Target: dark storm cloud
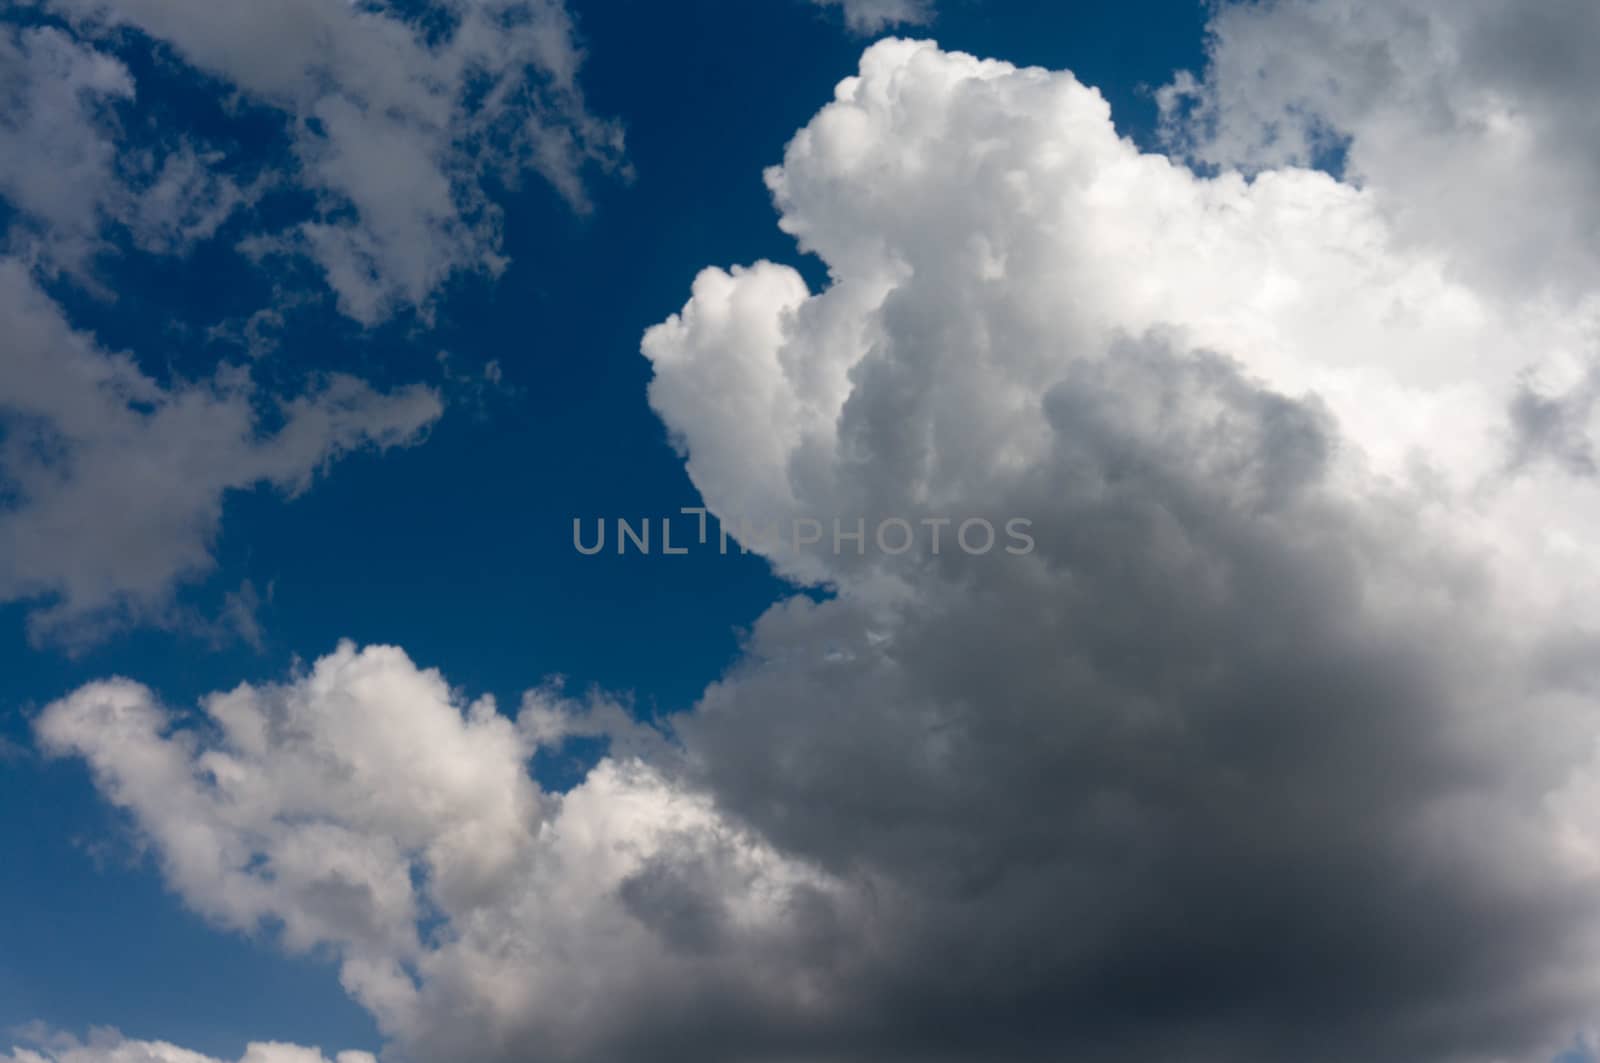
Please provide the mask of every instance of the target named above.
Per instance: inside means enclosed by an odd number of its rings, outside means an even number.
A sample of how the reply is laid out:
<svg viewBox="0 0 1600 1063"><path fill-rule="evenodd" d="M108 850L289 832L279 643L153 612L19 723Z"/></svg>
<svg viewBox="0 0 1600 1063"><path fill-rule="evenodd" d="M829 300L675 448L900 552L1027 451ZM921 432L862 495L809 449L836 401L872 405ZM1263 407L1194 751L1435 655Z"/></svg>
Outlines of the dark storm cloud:
<svg viewBox="0 0 1600 1063"><path fill-rule="evenodd" d="M1491 791L1509 807L1528 799L1463 732L1478 721L1516 712L1491 629L1476 619L1484 600L1469 566L1426 557L1402 499L1346 499L1328 483L1328 456L1338 443L1322 411L1257 389L1224 360L1145 344L1072 374L1045 400L1056 439L1048 461L990 499L996 510L1035 513L1037 556L991 565L954 553L924 567L914 598L886 624L855 614L848 602L792 603L763 620L748 649L751 662L714 690L680 729L708 785L728 809L784 849L883 889L878 953L847 997L870 1033L833 1046L836 1059L1002 1059L1375 1060L1519 1058L1553 1021L1583 1004L1577 930L1593 921L1594 898L1563 886L1549 867L1506 871L1528 857L1514 828L1486 818L1475 848L1443 832L1446 810Z"/></svg>

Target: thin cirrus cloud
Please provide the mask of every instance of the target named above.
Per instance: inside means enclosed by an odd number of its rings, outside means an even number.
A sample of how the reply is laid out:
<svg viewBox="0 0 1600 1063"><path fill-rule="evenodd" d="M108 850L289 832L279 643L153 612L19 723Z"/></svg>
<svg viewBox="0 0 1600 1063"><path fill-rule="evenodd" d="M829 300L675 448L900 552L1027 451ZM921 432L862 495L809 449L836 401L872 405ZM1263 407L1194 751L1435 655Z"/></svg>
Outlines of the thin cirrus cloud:
<svg viewBox="0 0 1600 1063"><path fill-rule="evenodd" d="M653 407L683 447L689 473L712 511L761 525L801 515L1030 517L1038 548L1028 557L811 553L752 542L789 579L837 592L776 603L751 631L742 660L662 737L608 703L533 690L514 716L462 698L396 648L342 646L307 670L205 699L206 729L186 728L149 688L123 679L91 684L50 706L36 722L41 749L86 760L104 797L132 815L183 900L222 928L278 926L289 949L327 948L398 1053L419 1060L1055 1060L1549 1061L1592 1024L1600 987L1600 735L1594 725L1598 572L1588 549L1600 509L1571 444L1589 435L1594 267L1578 239L1543 277L1498 267L1507 237L1447 216L1500 194L1499 174L1542 136L1561 175L1514 207L1536 233L1591 208L1553 195L1594 179L1587 83L1464 48L1484 10L1474 3L1390 26L1387 5L1342 3L1341 40L1318 77L1240 112L1229 79L1326 46L1306 4L1223 7L1210 70L1165 93L1176 157L1142 153L1117 135L1103 98L1067 74L979 60L908 40L878 43L767 175L785 229L829 267L823 292L776 263L702 273L685 308L645 336ZM1386 144L1395 122L1339 88L1387 54L1416 85L1495 85L1509 129L1463 120L1428 127L1438 158L1487 154L1436 203ZM612 752L568 793L541 791L526 766L540 747L601 734ZM1260 155L1260 115L1343 144L1342 177ZM1582 34L1588 10L1542 7L1546 41Z"/></svg>
<svg viewBox="0 0 1600 1063"><path fill-rule="evenodd" d="M74 327L49 292L64 281L114 305L98 266L123 247L179 259L222 234L270 267L279 256L304 256L318 266L343 314L368 327L409 309L425 316L442 283L460 271L497 275L503 268L498 209L486 189L536 171L577 210L587 209L585 170L621 167L621 129L588 113L576 77L582 58L569 12L553 0L451 0L432 6L430 23L387 6L303 1L284 4L47 0L14 13L20 21L0 25L0 198L11 211L0 257L0 304L13 335L0 371L0 602L35 602L28 629L35 642L79 647L129 623L191 624L174 600L179 588L209 573L225 495L265 485L295 495L342 453L413 444L442 412L437 392L417 385L384 393L343 374L310 381L300 393L269 394L254 383L248 365L223 364L194 380L160 383L142 367L164 362L162 351L113 352ZM130 111L141 87L117 51L139 34L242 100L280 118L290 154L246 175L216 146L182 128L144 130ZM312 192L313 213L285 227L263 230L253 208L265 193L288 187ZM282 320L282 303L261 309L258 320Z"/></svg>

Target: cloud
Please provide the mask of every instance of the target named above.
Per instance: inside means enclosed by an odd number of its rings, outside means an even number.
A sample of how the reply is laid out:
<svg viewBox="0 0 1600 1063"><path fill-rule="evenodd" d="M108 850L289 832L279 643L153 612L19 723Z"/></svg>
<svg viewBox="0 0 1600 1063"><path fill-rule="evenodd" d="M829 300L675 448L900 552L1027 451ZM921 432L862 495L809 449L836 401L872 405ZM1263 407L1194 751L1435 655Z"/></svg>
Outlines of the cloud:
<svg viewBox="0 0 1600 1063"><path fill-rule="evenodd" d="M14 251L52 269L84 270L90 258L105 247L107 226L126 228L138 247L166 254L182 253L213 233L238 208L255 199L260 187L242 188L212 168L216 158L183 141L167 149L119 153L120 130L115 108L134 99L135 83L124 63L82 44L55 28L0 27L0 85L7 103L0 111L0 195L21 213L9 235Z"/></svg>
<svg viewBox="0 0 1600 1063"><path fill-rule="evenodd" d="M97 236L101 206L115 185L113 147L97 115L97 104L105 99L132 98L132 78L120 62L79 46L59 32L48 30L22 31L11 28L0 39L0 69L4 70L6 98L17 102L0 113L0 194L54 229L57 255L73 260L82 259Z"/></svg>
<svg viewBox="0 0 1600 1063"><path fill-rule="evenodd" d="M1587 103L1600 89L1600 77L1583 46L1600 34L1600 10L1581 0L1557 0L1517 6L1483 0L1440 6L1417 0L1378 4L1370 0L1274 0L1260 4L1224 3L1211 23L1210 65L1200 79L1184 74L1161 95L1176 143L1207 163L1255 168L1342 158L1344 174L1370 188L1398 238L1422 244L1487 284L1525 292L1553 285L1569 296L1592 288L1600 256L1600 118Z"/></svg>
<svg viewBox="0 0 1600 1063"><path fill-rule="evenodd" d="M527 773L527 759L566 734L608 730L619 710L564 701L550 689L529 693L514 723L488 699L463 704L437 672L419 669L398 649L346 645L281 686L245 686L206 698L204 727L187 728L145 688L126 679L95 683L48 707L36 723L42 750L85 757L107 799L131 812L159 854L165 877L189 904L224 927L277 926L290 949L334 948L345 987L375 1015L385 1031L423 1059L515 1059L535 1040L547 1059L586 1059L601 1051L625 1058L739 1035L762 1014L800 1036L813 972L794 966L797 949L818 950L833 906L826 882L718 817L706 796L680 788L659 768L618 750L565 795L540 791Z"/></svg>
<svg viewBox="0 0 1600 1063"><path fill-rule="evenodd" d="M74 330L20 262L0 257L0 319L8 322L8 352L0 371L0 601L40 600L29 622L34 639L80 645L125 622L170 622L175 586L209 572L225 494L266 484L290 496L307 489L318 472L351 450L411 445L442 412L434 392L419 385L385 394L350 376L331 375L301 395L276 400L260 393L244 368L221 366L210 379L162 384L143 373L128 356L104 351L89 336Z"/></svg>
<svg viewBox="0 0 1600 1063"><path fill-rule="evenodd" d="M576 78L582 57L571 16L560 0L441 0L419 13L392 3L348 4L301 0L267 9L246 0L216 4L210 0L47 0L47 9L69 17L85 39L109 45L119 29L134 28L169 46L192 65L284 115L293 145L297 180L319 194L317 216L254 246L261 251L304 252L320 266L347 316L372 325L402 307L423 307L449 276L460 270L498 274L506 262L499 249L499 211L488 193L492 184L515 184L525 170L540 173L576 208L586 209L585 168L621 166L621 128L589 114ZM176 193L198 177L192 165L156 176L157 201L174 205L187 199Z"/></svg>
<svg viewBox="0 0 1600 1063"><path fill-rule="evenodd" d="M1484 269L1479 233L1407 228L1404 182L1348 181L1279 161L1253 175L1201 175L1118 137L1103 98L1071 77L889 40L875 45L767 176L785 229L829 268L823 292L776 263L701 273L685 308L644 337L655 375L649 394L709 508L729 520L1030 518L1037 549L1023 557L919 546L899 555L752 542L788 578L834 592L779 602L754 626L738 663L661 736L628 722L618 706L532 691L513 720L390 649L346 646L284 682L211 695L191 724L127 679L88 685L49 707L36 723L42 750L86 760L105 797L130 812L184 901L225 927L279 926L289 947L331 946L346 986L415 1059L993 1061L1045 1059L1472 1063L1554 1059L1591 1025L1600 983L1600 733L1594 727L1597 503L1583 468L1530 455L1584 453L1595 305L1585 291ZM568 734L612 737L612 752L566 794L535 787L527 761Z"/></svg>
<svg viewBox="0 0 1600 1063"><path fill-rule="evenodd" d="M932 21L934 16L933 0L812 0L817 6L842 8L847 25L853 32L866 35L875 34L895 25L924 24Z"/></svg>
<svg viewBox="0 0 1600 1063"><path fill-rule="evenodd" d="M163 1042L131 1040L112 1030L96 1030L86 1044L66 1035L47 1032L39 1034L34 1048L15 1048L11 1054L0 1057L6 1063L222 1063L222 1061ZM251 1043L237 1063L376 1063L375 1057L365 1052L342 1052L330 1059L317 1050L281 1043Z"/></svg>
<svg viewBox="0 0 1600 1063"><path fill-rule="evenodd" d="M841 1058L941 1058L1432 1059L1547 1059L1587 1021L1597 986L1591 817L1582 811L1593 775L1592 674L1594 564L1582 556L1596 502L1557 462L1508 472L1528 433L1513 417L1534 378L1560 394L1586 377L1596 317L1587 295L1493 283L1493 274L1454 267L1478 249L1412 239L1392 219L1399 191L1287 166L1205 178L1117 137L1103 99L1071 78L889 41L874 48L767 176L787 230L828 265L830 287L813 295L795 270L769 263L700 275L685 310L646 336L654 405L685 451L690 475L714 512L759 526L798 518L1031 519L1039 549L1024 559L919 549L901 557L757 544L790 579L833 587L832 601L788 603L758 625L744 660L677 728L694 771L726 812L793 856L902 891L883 966L860 991L903 1020L888 1048L857 1040ZM1563 437L1586 432L1586 402L1560 407Z"/></svg>
<svg viewBox="0 0 1600 1063"><path fill-rule="evenodd" d="M461 270L500 272L499 212L489 193L534 170L577 209L587 209L585 170L621 166L621 129L589 114L576 79L582 57L571 16L558 0L449 0L429 6L302 1L265 10L243 2L39 0L0 25L0 200L10 209L0 265L0 316L16 336L0 375L0 601L40 601L29 622L33 639L79 646L131 621L221 630L174 607L173 588L208 571L226 492L268 485L295 495L335 458L356 448L409 445L439 413L439 396L419 386L385 395L346 375L314 381L303 394L264 394L244 369L222 365L209 378L160 384L147 374L149 352L109 354L78 333L43 288L63 275L109 305L116 299L95 270L97 258L123 247L183 257L270 191L298 184L316 193L312 215L283 229L247 232L238 247L254 257L304 253L320 265L344 312L370 326L409 306L423 311L448 277ZM140 34L228 99L278 112L292 153L255 171L160 114L134 108L140 88L123 58ZM236 331L257 355L302 293L280 289L277 301ZM246 603L229 598L230 621L249 641L261 638Z"/></svg>

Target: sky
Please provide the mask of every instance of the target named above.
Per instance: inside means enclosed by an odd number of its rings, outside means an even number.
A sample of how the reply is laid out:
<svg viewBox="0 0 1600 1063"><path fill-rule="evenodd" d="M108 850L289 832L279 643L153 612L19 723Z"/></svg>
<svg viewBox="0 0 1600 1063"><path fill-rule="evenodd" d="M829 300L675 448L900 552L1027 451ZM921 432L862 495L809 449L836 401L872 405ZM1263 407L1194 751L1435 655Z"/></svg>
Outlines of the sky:
<svg viewBox="0 0 1600 1063"><path fill-rule="evenodd" d="M7 1063L558 1063L1124 1060L1583 1063L1600 1019L1600 588L1595 403L1600 394L1600 78L1586 59L1600 16L1589 0L978 1L974 0L25 0L0 12L0 937L0 1061ZM620 521L654 532L650 549L624 550Z"/></svg>

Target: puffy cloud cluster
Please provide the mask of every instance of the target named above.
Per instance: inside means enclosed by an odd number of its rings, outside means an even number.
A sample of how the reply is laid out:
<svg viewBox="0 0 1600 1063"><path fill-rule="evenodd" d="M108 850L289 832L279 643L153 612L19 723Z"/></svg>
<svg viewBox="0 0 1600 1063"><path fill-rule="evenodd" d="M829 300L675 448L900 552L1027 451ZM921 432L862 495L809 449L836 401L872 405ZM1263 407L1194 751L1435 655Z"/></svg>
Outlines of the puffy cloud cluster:
<svg viewBox="0 0 1600 1063"><path fill-rule="evenodd" d="M219 1060L166 1043L127 1039L114 1031L96 1031L86 1043L65 1035L47 1034L39 1037L39 1043L31 1048L18 1048L0 1058L5 1063L224 1063ZM375 1057L365 1052L349 1051L339 1053L331 1060L318 1050L280 1043L251 1043L237 1063L376 1063Z"/></svg>
<svg viewBox="0 0 1600 1063"><path fill-rule="evenodd" d="M1103 98L1071 77L890 40L874 46L768 175L784 228L829 267L823 292L776 263L702 273L687 307L644 338L656 375L649 394L713 512L748 519L1028 517L1038 546L1030 555L814 550L754 542L787 577L836 592L777 603L751 631L742 660L660 738L609 705L574 705L537 690L514 718L458 696L395 650L343 648L285 684L213 695L190 727L133 682L96 683L51 706L37 723L46 750L85 758L106 797L132 813L185 900L226 927L280 926L290 946L333 945L346 982L409 1059L888 1061L1125 1060L1495 1063L1554 1059L1593 1019L1600 986L1600 729L1596 729L1596 499L1586 474L1596 301L1580 286L1503 277L1474 228L1410 227L1436 204L1374 165L1359 184L1272 158L1257 173L1201 175L1118 137ZM526 773L538 748L572 734L611 737L614 751L568 794L542 793ZM1219 43L1283 17L1292 5L1260 4L1219 15ZM1536 228L1590 204L1531 194L1516 205ZM1220 143L1226 107L1204 99L1192 143ZM1487 204L1499 187L1466 171L1452 195ZM1515 106L1556 125L1567 111L1529 93ZM1173 93L1223 93L1218 69ZM1383 27L1376 5L1333 5Z"/></svg>
<svg viewBox="0 0 1600 1063"><path fill-rule="evenodd" d="M194 908L228 928L276 926L291 949L334 948L345 987L420 1059L519 1059L534 1042L547 1059L629 1058L726 1039L729 1051L751 1033L802 1035L805 1015L836 993L795 957L825 951L839 901L828 881L717 816L708 797L687 789L638 754L661 741L637 731L614 704L576 705L545 689L528 694L514 722L486 699L463 705L437 672L420 670L398 649L344 646L283 686L243 687L207 698L200 727L184 727L147 689L124 679L93 684L49 707L36 724L44 751L85 757L107 799L131 812L158 852L168 881ZM543 793L527 775L528 758L568 736L615 734L616 751L567 794Z"/></svg>
<svg viewBox="0 0 1600 1063"><path fill-rule="evenodd" d="M1041 397L1074 365L1099 358L1120 339L1158 336L1176 348L1217 351L1284 396L1311 395L1333 415L1357 460L1381 477L1436 481L1461 495L1487 485L1472 503L1505 519L1472 524L1501 550L1561 549L1568 518L1499 534L1523 507L1595 509L1593 499L1535 460L1590 415L1580 387L1590 374L1600 303L1586 295L1551 304L1464 282L1440 254L1398 240L1377 195L1312 170L1290 168L1207 179L1117 137L1100 95L1066 76L944 57L922 45L889 42L867 54L863 76L840 85L840 98L794 139L783 166L768 173L786 228L833 268L835 283L814 297L794 269L769 263L701 274L686 310L650 333L644 347L657 369L651 401L688 450L690 474L715 511L763 520L803 515L945 512L1042 458L1052 441ZM776 556L788 575L826 581L851 558ZM1501 475L1513 459L1535 466L1511 483ZM913 77L923 94L899 87Z"/></svg>
<svg viewBox="0 0 1600 1063"><path fill-rule="evenodd" d="M245 0L217 3L210 0L44 0L44 9L66 17L89 40L109 40L120 29L133 28L173 48L183 59L261 104L281 110L287 120L297 162L296 179L320 195L318 216L257 245L258 250L290 249L306 253L323 269L344 313L371 325L401 306L421 306L456 270L501 270L497 210L485 190L489 181L515 182L527 168L539 172L576 206L586 206L582 172L590 162L612 167L620 163L621 131L588 113L576 78L581 59L570 14L560 0L445 0L424 6L303 0L267 7ZM111 61L98 56L91 69L104 81ZM130 93L125 73L113 89ZM66 86L37 90L62 96Z"/></svg>
<svg viewBox="0 0 1600 1063"><path fill-rule="evenodd" d="M299 396L274 400L260 393L244 368L221 367L211 379L163 385L141 371L129 356L105 351L88 335L75 331L20 261L0 257L0 317L7 325L6 353L0 367L0 601L41 600L29 624L35 639L77 644L128 621L171 623L175 587L210 570L226 492L267 484L292 496L308 487L316 473L344 453L367 446L382 449L414 443L442 411L436 392L420 385L383 393L352 377L335 374Z"/></svg>

